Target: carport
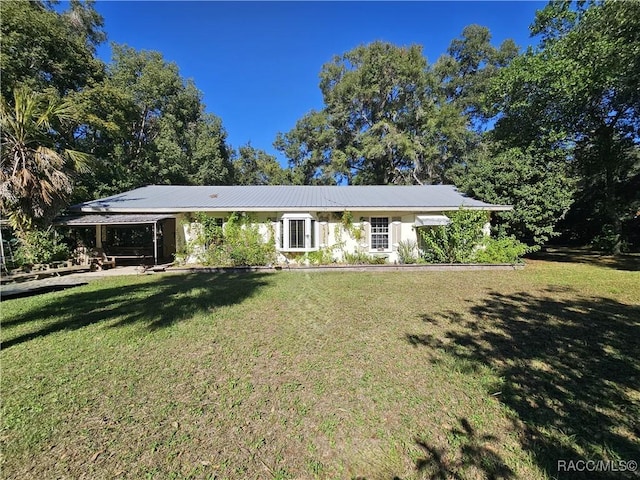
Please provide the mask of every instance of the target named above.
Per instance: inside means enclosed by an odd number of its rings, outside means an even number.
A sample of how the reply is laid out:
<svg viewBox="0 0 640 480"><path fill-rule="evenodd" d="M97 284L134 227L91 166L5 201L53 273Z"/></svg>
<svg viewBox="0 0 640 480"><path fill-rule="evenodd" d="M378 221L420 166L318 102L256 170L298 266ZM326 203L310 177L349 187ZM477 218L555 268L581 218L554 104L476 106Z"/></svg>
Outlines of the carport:
<svg viewBox="0 0 640 480"><path fill-rule="evenodd" d="M131 228L152 226L152 245L149 245L153 253L154 266L158 264L159 254L159 238L162 242L162 257L166 258L175 252L176 243L175 234L175 216L164 214L90 214L63 217L57 220L56 225L74 228L84 228L94 226L96 233L96 248L104 249L107 238L107 228ZM143 253L131 250L130 254L109 252L109 256L124 259L146 258Z"/></svg>

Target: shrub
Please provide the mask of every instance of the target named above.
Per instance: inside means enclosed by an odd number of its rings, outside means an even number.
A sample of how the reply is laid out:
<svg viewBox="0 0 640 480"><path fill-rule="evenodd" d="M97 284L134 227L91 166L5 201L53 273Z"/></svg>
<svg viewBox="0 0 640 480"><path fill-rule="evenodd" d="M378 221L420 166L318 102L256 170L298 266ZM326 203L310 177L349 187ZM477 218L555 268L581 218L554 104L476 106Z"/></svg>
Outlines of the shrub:
<svg viewBox="0 0 640 480"><path fill-rule="evenodd" d="M418 259L418 250L417 243L412 240L408 240L404 241L400 241L398 244L398 257L399 263L404 264L412 264L417 263Z"/></svg>
<svg viewBox="0 0 640 480"><path fill-rule="evenodd" d="M519 241L513 236L508 237L496 238L485 237L480 248L476 250L475 254L474 261L478 263L517 263L521 262L521 257L534 249Z"/></svg>
<svg viewBox="0 0 640 480"><path fill-rule="evenodd" d="M622 236L619 231L614 225L608 224L604 224L600 233L592 240L591 247L596 250L602 251L608 253L619 253L628 249L626 243L622 240Z"/></svg>
<svg viewBox="0 0 640 480"><path fill-rule="evenodd" d="M203 247L201 258L202 263L206 265L229 266L258 266L272 264L275 259L275 246L272 233L266 242L256 223L249 217L234 213L227 220L226 224L223 229L215 220L208 217L198 217L198 222L202 224L202 231L195 243Z"/></svg>
<svg viewBox="0 0 640 480"><path fill-rule="evenodd" d="M387 262L387 258L382 256L371 256L364 252L360 251L357 251L353 253L344 252L344 260L346 264L353 265L382 264L384 264Z"/></svg>
<svg viewBox="0 0 640 480"><path fill-rule="evenodd" d="M352 253L346 252L344 254L344 260L346 264L353 265L357 265L368 264L370 257L365 252L357 251Z"/></svg>
<svg viewBox="0 0 640 480"><path fill-rule="evenodd" d="M481 244L484 237L483 228L486 218L486 213L481 211L473 211L461 209L448 215L451 221L449 225L419 229L424 244L423 257L427 263L468 263L473 261L477 246Z"/></svg>
<svg viewBox="0 0 640 480"><path fill-rule="evenodd" d="M324 265L334 263L333 252L331 248L320 248L322 249L308 253L307 256L310 264L317 265Z"/></svg>
<svg viewBox="0 0 640 480"><path fill-rule="evenodd" d="M56 261L66 260L70 258L70 251L67 245L63 243L61 237L57 236L54 229L50 228L46 230L31 230L22 235L19 241L18 247L14 255L15 262L18 266L30 264L44 264Z"/></svg>

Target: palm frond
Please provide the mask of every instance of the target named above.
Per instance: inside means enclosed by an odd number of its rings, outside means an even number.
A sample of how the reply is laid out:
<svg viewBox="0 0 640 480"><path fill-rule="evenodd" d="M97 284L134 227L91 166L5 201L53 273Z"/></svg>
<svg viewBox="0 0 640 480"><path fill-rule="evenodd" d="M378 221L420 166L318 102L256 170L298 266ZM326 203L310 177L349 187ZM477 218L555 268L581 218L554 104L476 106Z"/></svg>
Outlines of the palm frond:
<svg viewBox="0 0 640 480"><path fill-rule="evenodd" d="M71 171L88 172L92 157L88 154L73 150L60 150L56 144L56 134L53 130L63 123L74 121L76 116L74 105L53 94L32 91L25 87L14 89L14 102L12 106L4 98L0 98L1 151L0 194L3 210L17 222L17 229L23 231L30 226L33 220L43 216L46 209L51 207L57 200L62 199L72 191Z"/></svg>

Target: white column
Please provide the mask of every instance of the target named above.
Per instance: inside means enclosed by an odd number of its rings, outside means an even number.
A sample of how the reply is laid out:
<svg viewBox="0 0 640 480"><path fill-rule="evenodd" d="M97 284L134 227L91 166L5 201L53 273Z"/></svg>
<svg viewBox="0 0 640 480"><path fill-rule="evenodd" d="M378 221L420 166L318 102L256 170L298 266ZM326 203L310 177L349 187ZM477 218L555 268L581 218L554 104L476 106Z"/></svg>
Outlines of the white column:
<svg viewBox="0 0 640 480"><path fill-rule="evenodd" d="M154 265L157 265L157 254L158 250L157 249L157 222L156 220L153 224L153 231L154 251Z"/></svg>

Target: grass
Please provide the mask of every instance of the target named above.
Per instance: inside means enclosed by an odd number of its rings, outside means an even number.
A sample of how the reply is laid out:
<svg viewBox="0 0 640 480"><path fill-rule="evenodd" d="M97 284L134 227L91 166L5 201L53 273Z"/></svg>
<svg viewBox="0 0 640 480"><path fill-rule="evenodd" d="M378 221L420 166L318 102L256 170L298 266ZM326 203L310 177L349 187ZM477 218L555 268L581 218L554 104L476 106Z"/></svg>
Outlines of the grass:
<svg viewBox="0 0 640 480"><path fill-rule="evenodd" d="M522 271L352 273L203 274L115 277L61 292L2 302L2 420L0 433L3 478L205 478L536 479L558 478L558 459L638 459L640 428L640 273L608 267L565 262L533 261ZM621 472L602 473L566 474L560 478L621 478Z"/></svg>

